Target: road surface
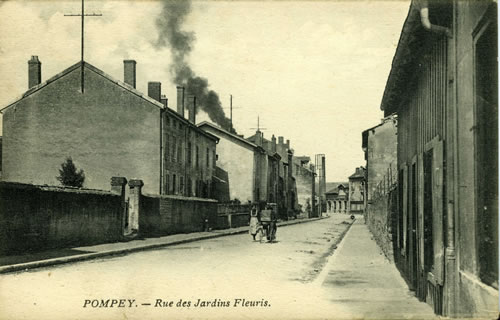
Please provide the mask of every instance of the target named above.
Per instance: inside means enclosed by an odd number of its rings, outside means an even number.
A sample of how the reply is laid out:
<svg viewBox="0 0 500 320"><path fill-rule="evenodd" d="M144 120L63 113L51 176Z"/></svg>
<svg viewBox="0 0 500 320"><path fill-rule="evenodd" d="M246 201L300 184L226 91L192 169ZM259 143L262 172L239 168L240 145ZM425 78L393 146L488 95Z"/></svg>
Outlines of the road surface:
<svg viewBox="0 0 500 320"><path fill-rule="evenodd" d="M347 270L331 273L336 267L329 259L334 252L340 237L348 228L349 216L337 215L331 218L313 222L278 228L276 244L254 242L249 234L230 236L194 242L126 255L56 266L0 276L0 318L21 319L132 319L221 318L233 319L242 317L275 319L280 318L352 318L354 310L339 298L337 288L346 287L335 276Z"/></svg>

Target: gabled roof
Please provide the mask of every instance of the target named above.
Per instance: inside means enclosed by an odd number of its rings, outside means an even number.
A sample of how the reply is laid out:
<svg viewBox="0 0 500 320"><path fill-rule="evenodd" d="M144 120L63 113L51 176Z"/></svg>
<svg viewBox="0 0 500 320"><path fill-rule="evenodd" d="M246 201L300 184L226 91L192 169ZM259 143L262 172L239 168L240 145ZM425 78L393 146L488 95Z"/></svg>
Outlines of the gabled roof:
<svg viewBox="0 0 500 320"><path fill-rule="evenodd" d="M160 109L164 109L164 105L161 103L145 95L131 86L127 84L115 79L101 70L84 61L80 61L42 83L33 87L26 91L23 95L19 97L13 102L9 104L4 108L0 109L0 113L27 97L49 85L54 82L62 78L73 71L79 68L83 65L85 69L92 71L117 85L135 95L147 101Z"/></svg>
<svg viewBox="0 0 500 320"><path fill-rule="evenodd" d="M326 190L329 190L325 193L333 194L331 193L338 193L339 188L341 187L344 189L349 189L349 185L348 182L327 182L326 185Z"/></svg>
<svg viewBox="0 0 500 320"><path fill-rule="evenodd" d="M67 75L73 71L81 68L82 64L85 69L93 72L101 76L107 80L150 103L153 106L166 111L171 115L182 121L186 124L194 128L202 134L218 142L219 138L198 128L195 124L193 124L173 110L165 106L160 102L146 95L127 84L116 79L85 61L80 61L59 73L42 83L31 88L25 92L22 96L17 98L16 100L0 110L0 113L19 102L25 98L42 89Z"/></svg>
<svg viewBox="0 0 500 320"><path fill-rule="evenodd" d="M358 171L358 167L355 172L355 173L350 176L349 175L349 179L355 179L364 178L365 170L362 166Z"/></svg>
<svg viewBox="0 0 500 320"><path fill-rule="evenodd" d="M247 140L224 129L212 123L205 121L204 121L200 123L196 126L204 131L202 128L207 127L211 128L215 130L221 134L234 139L242 143L243 143L252 148L258 149L262 149L262 148L251 142L247 141Z"/></svg>

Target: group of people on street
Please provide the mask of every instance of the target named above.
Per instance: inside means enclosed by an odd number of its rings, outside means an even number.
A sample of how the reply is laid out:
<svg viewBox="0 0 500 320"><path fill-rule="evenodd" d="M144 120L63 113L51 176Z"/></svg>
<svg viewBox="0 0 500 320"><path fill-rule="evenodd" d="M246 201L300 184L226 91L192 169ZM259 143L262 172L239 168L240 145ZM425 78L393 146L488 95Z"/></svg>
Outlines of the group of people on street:
<svg viewBox="0 0 500 320"><path fill-rule="evenodd" d="M250 216L250 233L252 236L254 241L262 242L262 239L265 235L268 241L272 242L276 239L277 221L276 205L271 204L267 204L264 209L260 209L257 205L253 205L251 209Z"/></svg>

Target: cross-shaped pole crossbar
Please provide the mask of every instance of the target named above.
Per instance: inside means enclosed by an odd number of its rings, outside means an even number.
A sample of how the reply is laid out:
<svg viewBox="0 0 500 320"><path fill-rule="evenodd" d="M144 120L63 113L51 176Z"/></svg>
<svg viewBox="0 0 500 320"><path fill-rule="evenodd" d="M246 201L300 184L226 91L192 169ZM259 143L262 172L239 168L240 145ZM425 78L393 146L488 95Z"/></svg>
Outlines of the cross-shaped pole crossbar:
<svg viewBox="0 0 500 320"><path fill-rule="evenodd" d="M251 129L255 129L259 131L268 129L266 128L261 128L260 125L260 119L258 115L257 124L257 128L249 128Z"/></svg>
<svg viewBox="0 0 500 320"><path fill-rule="evenodd" d="M81 14L66 14L63 16L68 16L72 17L77 16L81 17L81 88L82 94L84 91L84 17L87 16L102 16L102 14L98 14L94 13L90 14L85 14L84 7L84 0L82 0L81 5Z"/></svg>

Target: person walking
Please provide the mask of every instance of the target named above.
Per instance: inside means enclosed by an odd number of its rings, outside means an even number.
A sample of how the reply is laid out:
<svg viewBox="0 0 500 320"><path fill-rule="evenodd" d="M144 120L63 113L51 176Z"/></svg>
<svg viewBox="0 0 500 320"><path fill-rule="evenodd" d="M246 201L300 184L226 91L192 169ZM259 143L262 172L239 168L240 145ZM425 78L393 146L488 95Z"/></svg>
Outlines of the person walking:
<svg viewBox="0 0 500 320"><path fill-rule="evenodd" d="M258 230L259 225L258 212L257 208L254 204L251 209L250 216L250 234L252 235L254 242L256 239L256 237Z"/></svg>

